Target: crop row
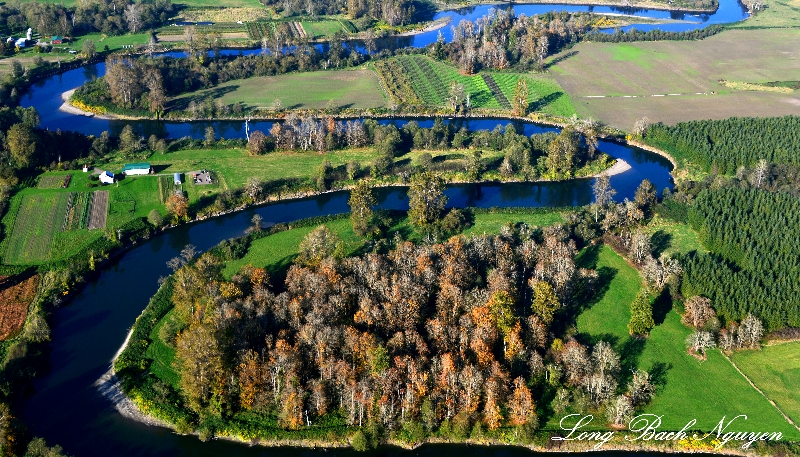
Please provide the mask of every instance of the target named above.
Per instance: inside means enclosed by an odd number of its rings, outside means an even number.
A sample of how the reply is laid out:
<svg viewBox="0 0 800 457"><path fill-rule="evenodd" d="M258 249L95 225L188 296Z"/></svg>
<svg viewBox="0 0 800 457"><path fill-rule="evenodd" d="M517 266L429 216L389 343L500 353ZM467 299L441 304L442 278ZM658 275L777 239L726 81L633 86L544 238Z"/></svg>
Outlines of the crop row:
<svg viewBox="0 0 800 457"><path fill-rule="evenodd" d="M49 259L51 242L58 222L62 221L67 210L69 194L61 193L62 194L24 195L6 248L6 263L38 263Z"/></svg>
<svg viewBox="0 0 800 457"><path fill-rule="evenodd" d="M50 175L46 176L40 176L37 187L40 189L45 189L66 188L69 184L71 175Z"/></svg>
<svg viewBox="0 0 800 457"><path fill-rule="evenodd" d="M70 193L68 199L67 209L62 226L61 231L75 230L86 228L89 203L92 193L81 192L77 193Z"/></svg>
<svg viewBox="0 0 800 457"><path fill-rule="evenodd" d="M212 25L193 26L196 33L210 34L213 33L230 33L245 32L246 28L245 25L240 24L233 22L235 23L216 23ZM185 34L186 27L166 26L157 30L158 35L181 35Z"/></svg>
<svg viewBox="0 0 800 457"><path fill-rule="evenodd" d="M410 80L408 75L399 64L397 60L389 60L387 61L379 61L375 63L375 68L391 97L396 101L405 103L411 105L420 105L422 102L415 91Z"/></svg>
<svg viewBox="0 0 800 457"><path fill-rule="evenodd" d="M269 22L259 21L257 22L251 22L247 23L247 32L251 39L256 40L260 40L264 37L269 38L273 36L275 28L275 22Z"/></svg>
<svg viewBox="0 0 800 457"><path fill-rule="evenodd" d="M497 83L491 75L486 74L482 74L481 76L494 97L498 102L502 108L510 110L512 108L511 104L501 90Z"/></svg>

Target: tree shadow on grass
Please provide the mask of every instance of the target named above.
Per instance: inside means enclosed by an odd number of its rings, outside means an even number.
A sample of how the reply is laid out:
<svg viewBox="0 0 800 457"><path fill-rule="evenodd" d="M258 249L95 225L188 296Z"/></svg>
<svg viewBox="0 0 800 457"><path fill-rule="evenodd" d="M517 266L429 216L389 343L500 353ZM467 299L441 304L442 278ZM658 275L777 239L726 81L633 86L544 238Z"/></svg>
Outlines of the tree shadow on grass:
<svg viewBox="0 0 800 457"><path fill-rule="evenodd" d="M666 317L672 308L672 300L667 288L666 287L656 299L653 304L653 318L656 325L661 325L665 321Z"/></svg>
<svg viewBox="0 0 800 457"><path fill-rule="evenodd" d="M651 244L653 252L653 256L657 258L667 249L671 246L673 236L670 234L662 230L659 230L651 236Z"/></svg>
<svg viewBox="0 0 800 457"><path fill-rule="evenodd" d="M565 54L554 59L547 63L543 66L544 69L548 69L552 66L557 64L571 57L578 55L579 51L570 51Z"/></svg>
<svg viewBox="0 0 800 457"><path fill-rule="evenodd" d="M169 110L179 110L184 111L188 109L189 104L193 101L198 104L201 104L210 99L212 100L220 98L229 93L236 91L241 86L237 85L229 85L231 86L218 87L207 90L200 93L195 93L193 96L188 94L182 97L175 99L168 107Z"/></svg>
<svg viewBox="0 0 800 457"><path fill-rule="evenodd" d="M531 103L529 111L540 111L547 106L552 103L559 99L560 97L566 94L563 92L558 91L550 94L546 96Z"/></svg>
<svg viewBox="0 0 800 457"><path fill-rule="evenodd" d="M642 338L628 337L619 349L621 375L620 378L620 385L626 385L631 380L634 372L637 369L641 355L646 345L646 339Z"/></svg>
<svg viewBox="0 0 800 457"><path fill-rule="evenodd" d="M651 382L656 388L656 390L662 390L666 386L667 382L667 377L668 371L674 367L670 362L669 364L662 362L655 362L649 371Z"/></svg>
<svg viewBox="0 0 800 457"><path fill-rule="evenodd" d="M602 245L591 245L582 250L576 258L576 265L580 268L595 269L599 258L599 253L602 248Z"/></svg>

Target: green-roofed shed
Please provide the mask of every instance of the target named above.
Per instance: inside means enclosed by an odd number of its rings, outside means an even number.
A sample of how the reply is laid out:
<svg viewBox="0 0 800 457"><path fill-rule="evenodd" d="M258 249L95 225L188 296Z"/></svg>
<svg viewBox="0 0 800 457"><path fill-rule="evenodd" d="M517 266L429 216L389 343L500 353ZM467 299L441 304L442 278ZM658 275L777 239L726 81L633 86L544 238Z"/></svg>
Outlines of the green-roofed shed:
<svg viewBox="0 0 800 457"><path fill-rule="evenodd" d="M150 163L144 162L138 163L125 164L121 172L126 175L145 175L151 173L151 168Z"/></svg>

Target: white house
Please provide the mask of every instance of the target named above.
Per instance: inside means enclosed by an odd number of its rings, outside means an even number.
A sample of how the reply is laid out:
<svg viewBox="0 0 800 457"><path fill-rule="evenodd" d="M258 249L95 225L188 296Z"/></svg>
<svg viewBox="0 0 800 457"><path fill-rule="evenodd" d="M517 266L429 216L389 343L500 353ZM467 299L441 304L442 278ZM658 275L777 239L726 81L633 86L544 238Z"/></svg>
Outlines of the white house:
<svg viewBox="0 0 800 457"><path fill-rule="evenodd" d="M115 178L113 173L109 171L104 171L99 175L99 179L101 183L108 184L112 184L115 182Z"/></svg>
<svg viewBox="0 0 800 457"><path fill-rule="evenodd" d="M26 39L24 38L20 38L15 42L15 46L19 47L20 48L24 48L26 45Z"/></svg>

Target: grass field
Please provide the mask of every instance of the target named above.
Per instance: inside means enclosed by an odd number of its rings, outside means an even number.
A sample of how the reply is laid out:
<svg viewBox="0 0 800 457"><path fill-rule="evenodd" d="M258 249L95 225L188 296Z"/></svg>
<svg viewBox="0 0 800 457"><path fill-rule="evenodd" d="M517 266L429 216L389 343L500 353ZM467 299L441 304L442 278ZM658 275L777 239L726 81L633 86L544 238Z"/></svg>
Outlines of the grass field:
<svg viewBox="0 0 800 457"><path fill-rule="evenodd" d="M347 32L339 21L302 21L301 25L310 39L331 36L341 31L343 32Z"/></svg>
<svg viewBox="0 0 800 457"><path fill-rule="evenodd" d="M766 8L750 18L739 23L729 26L731 28L800 28L800 0L768 0L763 2Z"/></svg>
<svg viewBox="0 0 800 457"><path fill-rule="evenodd" d="M684 341L691 331L680 323L680 317L675 311L655 309L656 325L646 340L635 340L628 335L627 325L630 314L629 307L641 284L638 274L627 262L607 247L601 247L597 253L588 252L583 254L582 262L584 267L595 266L600 274L602 287L608 287L600 299L578 317L578 332L591 341L601 339L612 342L623 359L623 371L636 367L651 373L657 386L657 395L644 412L663 416L661 430L677 430L693 419L698 420L695 429L712 430L724 415L729 419L739 414L746 414L748 418L744 430L779 431L786 437L799 438L800 433L784 420L777 410L750 385L717 350L709 351L707 361L700 362L686 352Z"/></svg>
<svg viewBox="0 0 800 457"><path fill-rule="evenodd" d="M172 310L164 316L164 317L153 329L150 334L151 343L146 352L146 356L152 360L150 367L150 372L177 390L179 388L180 376L174 369L172 364L175 358L176 350L164 343L158 336L161 328L167 320L171 318Z"/></svg>
<svg viewBox="0 0 800 457"><path fill-rule="evenodd" d="M768 346L759 351L743 351L733 354L732 359L741 370L772 400L796 423L800 423L800 380L800 342L789 342Z"/></svg>
<svg viewBox="0 0 800 457"><path fill-rule="evenodd" d="M242 267L249 264L259 267L265 267L272 273L280 270L289 265L298 252L300 243L307 233L311 232L316 227L303 227L281 232L253 242L246 256L241 259L227 263L223 273L226 278L230 278ZM473 226L462 232L466 235L494 234L499 233L504 224L508 222L524 222L530 225L545 226L564 221L563 216L557 211L543 213L529 214L476 214ZM340 235L345 243L347 256L356 251L363 245L365 239L357 237L353 232L351 220L348 218L323 224ZM389 239L396 230L408 234L412 230L407 220L403 219L397 222L390 230ZM417 235L413 233L410 237L413 241Z"/></svg>
<svg viewBox="0 0 800 457"><path fill-rule="evenodd" d="M271 108L276 99L280 99L285 109L325 109L331 101L337 108L372 108L384 106L386 102L386 96L379 84L378 79L374 72L367 70L352 70L350 71L322 71L292 74L270 77L257 77L227 82L214 88L181 96L171 102L171 108L184 110L191 100L199 101L208 99L221 100L226 104L241 103L248 108Z"/></svg>
<svg viewBox="0 0 800 457"><path fill-rule="evenodd" d="M661 121L669 124L693 119L726 118L733 116L774 116L800 113L800 93L777 93L734 90L719 84L720 80L760 83L795 80L800 68L800 62L794 57L800 43L800 29L774 29L770 30L733 30L724 32L701 41L674 41L623 43L580 43L566 52L575 53L549 68L551 73L568 94L581 117L593 117L621 129L630 130L636 119L645 116L651 121Z"/></svg>
<svg viewBox="0 0 800 457"><path fill-rule="evenodd" d="M657 215L647 224L646 231L651 234L651 242L656 256L663 254L670 255L676 253L680 253L684 254L696 250L699 252L707 252L698 239L698 235L689 225L666 220Z"/></svg>

